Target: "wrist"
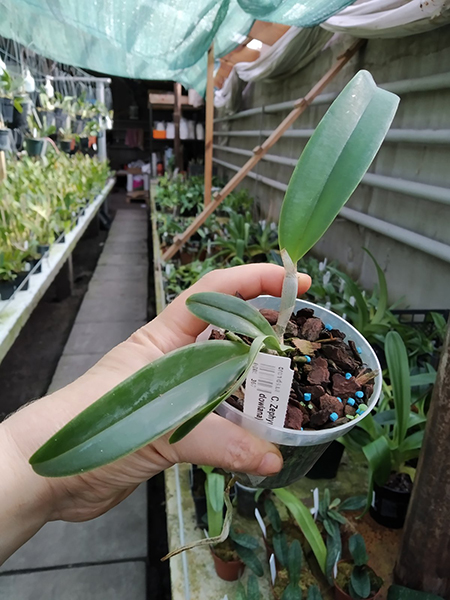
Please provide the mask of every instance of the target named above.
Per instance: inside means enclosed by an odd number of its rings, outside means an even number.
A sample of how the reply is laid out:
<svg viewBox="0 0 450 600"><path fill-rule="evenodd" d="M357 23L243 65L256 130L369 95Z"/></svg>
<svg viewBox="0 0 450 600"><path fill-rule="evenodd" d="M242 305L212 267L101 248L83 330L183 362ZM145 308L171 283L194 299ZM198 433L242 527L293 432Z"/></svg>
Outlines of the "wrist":
<svg viewBox="0 0 450 600"><path fill-rule="evenodd" d="M0 565L39 530L49 519L51 512L51 507L49 487L47 481L35 474L15 442L8 420L0 424L0 479L1 483L0 490Z"/></svg>

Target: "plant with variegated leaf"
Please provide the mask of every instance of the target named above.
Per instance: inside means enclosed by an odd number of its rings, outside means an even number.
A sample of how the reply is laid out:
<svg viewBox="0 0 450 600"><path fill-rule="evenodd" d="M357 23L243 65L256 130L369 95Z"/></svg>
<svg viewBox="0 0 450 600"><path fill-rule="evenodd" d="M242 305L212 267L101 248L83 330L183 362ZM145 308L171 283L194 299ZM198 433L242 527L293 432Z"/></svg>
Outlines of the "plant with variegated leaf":
<svg viewBox="0 0 450 600"><path fill-rule="evenodd" d="M355 534L349 540L349 550L352 557L352 561L342 561L338 566L338 570L335 584L345 594L350 598L357 600L366 599L374 597L380 589L383 584L383 580L367 565L368 557L363 537L359 534Z"/></svg>

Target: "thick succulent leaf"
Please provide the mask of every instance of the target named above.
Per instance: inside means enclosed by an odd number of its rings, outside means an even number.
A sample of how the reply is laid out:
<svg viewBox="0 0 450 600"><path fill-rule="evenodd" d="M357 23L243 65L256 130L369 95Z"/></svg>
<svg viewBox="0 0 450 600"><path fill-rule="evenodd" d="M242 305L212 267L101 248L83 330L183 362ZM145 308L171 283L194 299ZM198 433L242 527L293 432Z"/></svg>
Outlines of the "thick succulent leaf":
<svg viewBox="0 0 450 600"><path fill-rule="evenodd" d="M342 545L340 532L339 527L335 522L336 529L333 535L327 535L327 548L326 571L326 576L330 584L333 584L334 567L336 563L340 558L342 550Z"/></svg>
<svg viewBox="0 0 450 600"><path fill-rule="evenodd" d="M247 600L260 600L260 594L258 581L255 576L256 575L251 574L248 578L247 587Z"/></svg>
<svg viewBox="0 0 450 600"><path fill-rule="evenodd" d="M363 494L359 496L349 497L348 499L344 500L340 506L341 511L347 510L352 511L361 509L365 506L366 498Z"/></svg>
<svg viewBox="0 0 450 600"><path fill-rule="evenodd" d="M275 494L286 506L296 520L312 549L320 567L323 573L325 573L326 567L326 548L319 530L308 508L291 492L283 488L273 490Z"/></svg>
<svg viewBox="0 0 450 600"><path fill-rule="evenodd" d="M242 546L251 550L255 550L259 547L259 543L256 538L248 534L242 533L238 533L231 528L230 533L231 539L241 546Z"/></svg>
<svg viewBox="0 0 450 600"><path fill-rule="evenodd" d="M261 562L253 550L250 549L235 543L235 549L238 555L245 565L249 567L253 573L259 577L263 575L264 571Z"/></svg>
<svg viewBox="0 0 450 600"><path fill-rule="evenodd" d="M369 573L367 569L363 567L355 567L352 572L350 582L353 589L356 593L358 598L368 598L370 594L371 589L371 585Z"/></svg>
<svg viewBox="0 0 450 600"><path fill-rule="evenodd" d="M323 600L321 593L317 585L313 585L308 588L307 596L306 600Z"/></svg>
<svg viewBox="0 0 450 600"><path fill-rule="evenodd" d="M302 592L301 588L297 585L292 583L289 583L287 587L285 589L282 595L281 600L302 600L303 595Z"/></svg>
<svg viewBox="0 0 450 600"><path fill-rule="evenodd" d="M411 403L411 388L409 362L406 347L400 335L395 331L391 331L386 335L385 348L386 360L394 398L394 406L396 413L396 423L394 427L394 436L398 446L402 443L407 433Z"/></svg>
<svg viewBox="0 0 450 600"><path fill-rule="evenodd" d="M188 419L226 391L245 368L248 357L249 347L243 344L227 341L214 341L189 345L166 355L148 365L124 381L82 412L58 432L31 457L30 462L36 472L44 476L55 477L74 475L102 466L130 453L149 443Z"/></svg>
<svg viewBox="0 0 450 600"><path fill-rule="evenodd" d="M186 304L189 310L196 316L206 322L224 329L229 330L235 333L255 338L262 335L269 336L274 336L274 331L268 322L255 307L241 299L233 296L216 292L201 292L191 296L186 300Z"/></svg>
<svg viewBox="0 0 450 600"><path fill-rule="evenodd" d="M282 524L280 515L274 503L271 498L266 498L264 502L264 508L270 523L275 532L279 533L282 529Z"/></svg>
<svg viewBox="0 0 450 600"><path fill-rule="evenodd" d="M377 87L368 71L361 71L354 76L328 110L304 150L291 178L282 207L279 224L280 249L286 249L294 262L298 261L323 235L357 186L373 160L390 126L398 106L399 98L393 94Z"/></svg>
<svg viewBox="0 0 450 600"><path fill-rule="evenodd" d="M368 444L362 448L364 454L369 464L370 471L376 483L381 486L385 484L389 477L392 465L392 454L386 437L381 436Z"/></svg>
<svg viewBox="0 0 450 600"><path fill-rule="evenodd" d="M420 449L422 447L425 431L421 430L414 433L405 438L399 449L401 453L407 453L411 451Z"/></svg>
<svg viewBox="0 0 450 600"><path fill-rule="evenodd" d="M353 534L349 539L349 550L356 566L361 566L367 564L368 560L367 552L364 540L361 534Z"/></svg>
<svg viewBox="0 0 450 600"><path fill-rule="evenodd" d="M272 542L275 555L278 561L282 567L287 567L288 561L288 546L286 534L283 532L278 532L273 535Z"/></svg>
<svg viewBox="0 0 450 600"><path fill-rule="evenodd" d="M298 539L294 539L291 544L289 548L288 555L288 570L289 574L290 582L297 586L299 582L302 566L302 551L300 543Z"/></svg>
<svg viewBox="0 0 450 600"><path fill-rule="evenodd" d="M240 377L233 381L229 388L228 388L219 396L215 398L205 406L192 417L184 423L174 432L170 438L170 443L176 443L188 434L195 427L223 401L230 396L230 394L242 384L246 377L253 363L267 338L265 335L254 339L248 353L247 364L245 369L240 376Z"/></svg>

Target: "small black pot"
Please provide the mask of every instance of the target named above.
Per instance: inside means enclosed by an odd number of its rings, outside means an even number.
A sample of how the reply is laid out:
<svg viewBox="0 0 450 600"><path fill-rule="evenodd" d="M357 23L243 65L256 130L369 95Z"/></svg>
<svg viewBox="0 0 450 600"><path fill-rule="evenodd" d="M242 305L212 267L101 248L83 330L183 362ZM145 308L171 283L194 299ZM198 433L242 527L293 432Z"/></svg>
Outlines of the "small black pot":
<svg viewBox="0 0 450 600"><path fill-rule="evenodd" d="M85 153L88 152L89 148L89 138L87 137L80 137L80 147L81 151Z"/></svg>
<svg viewBox="0 0 450 600"><path fill-rule="evenodd" d="M49 251L50 247L48 244L42 245L41 244L37 246L37 251L41 256L42 257Z"/></svg>
<svg viewBox="0 0 450 600"><path fill-rule="evenodd" d="M64 128L66 127L67 114L63 112L61 108L55 108L54 112L55 116L55 125L57 129Z"/></svg>
<svg viewBox="0 0 450 600"><path fill-rule="evenodd" d="M59 145L60 150L65 153L69 154L71 151L71 140L60 140Z"/></svg>
<svg viewBox="0 0 450 600"><path fill-rule="evenodd" d="M32 271L36 266L36 268L33 272L33 274L38 274L42 272L42 266L41 259L32 259L29 261L30 263Z"/></svg>
<svg viewBox="0 0 450 600"><path fill-rule="evenodd" d="M27 127L27 117L29 113L31 103L29 99L23 99L21 104L22 112L19 112L15 107L13 114L13 127L21 129Z"/></svg>
<svg viewBox="0 0 450 600"><path fill-rule="evenodd" d="M17 289L24 281L29 275L29 271L27 272L22 272L18 273L16 278L14 281L15 284ZM20 291L25 291L28 289L29 285L29 280L27 280L22 286Z"/></svg>
<svg viewBox="0 0 450 600"><path fill-rule="evenodd" d="M344 445L337 441L333 441L324 452L306 475L307 478L315 480L318 479L332 479L336 477L344 450Z"/></svg>
<svg viewBox="0 0 450 600"><path fill-rule="evenodd" d="M257 502L255 500L255 496L259 489L245 486L236 482L235 486L236 490L236 500L237 510L240 515L246 518L255 518L255 510L257 507L262 517L265 517L264 501L268 491L263 491Z"/></svg>
<svg viewBox="0 0 450 600"><path fill-rule="evenodd" d="M13 100L4 97L0 99L0 111L2 115L5 124L12 124L13 120L14 110Z"/></svg>
<svg viewBox="0 0 450 600"><path fill-rule="evenodd" d="M0 280L0 299L2 300L6 300L10 299L14 292L17 287L16 282L15 280L11 281L7 280Z"/></svg>
<svg viewBox="0 0 450 600"><path fill-rule="evenodd" d="M375 521L381 525L393 529L399 529L403 527L405 520L411 495L411 492L402 492L394 490L386 486L379 486L374 483L374 495L372 505L370 508L370 514Z"/></svg>
<svg viewBox="0 0 450 600"><path fill-rule="evenodd" d="M10 143L10 139L11 131L8 129L0 129L0 151L9 151L11 148Z"/></svg>

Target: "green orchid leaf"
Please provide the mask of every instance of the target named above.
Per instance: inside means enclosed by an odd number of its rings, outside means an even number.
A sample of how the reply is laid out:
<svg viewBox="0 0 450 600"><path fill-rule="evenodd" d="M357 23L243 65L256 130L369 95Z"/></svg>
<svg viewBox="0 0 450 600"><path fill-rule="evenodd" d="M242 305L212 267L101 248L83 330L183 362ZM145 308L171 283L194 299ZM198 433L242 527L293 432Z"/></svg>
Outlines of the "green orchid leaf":
<svg viewBox="0 0 450 600"><path fill-rule="evenodd" d="M280 515L274 503L271 498L266 498L264 502L264 508L270 523L275 532L280 533L282 529L282 524Z"/></svg>
<svg viewBox="0 0 450 600"><path fill-rule="evenodd" d="M256 308L243 300L234 296L223 294L216 292L202 292L190 296L186 301L187 308L196 316L206 322L232 332L254 338L258 337L262 335L269 336L274 336L274 331L268 322Z"/></svg>
<svg viewBox="0 0 450 600"><path fill-rule="evenodd" d="M297 262L324 234L361 180L379 149L394 117L400 99L393 94L377 87L368 71L361 71L354 76L328 110L304 150L291 178L281 211L279 223L280 248L287 250L293 262Z"/></svg>
<svg viewBox="0 0 450 600"><path fill-rule="evenodd" d="M249 347L243 344L227 341L215 341L193 344L170 353L151 363L124 381L82 412L58 432L31 457L30 463L35 471L41 475L51 477L59 477L77 474L102 466L137 450L187 420L227 390L245 368L248 359Z"/></svg>
<svg viewBox="0 0 450 600"><path fill-rule="evenodd" d="M405 345L399 333L395 331L391 331L386 335L385 348L386 360L392 387L394 402L394 406L396 413L396 422L394 426L394 435L397 445L401 445L405 438L408 427L409 418L411 403L411 390L410 373L408 357Z"/></svg>
<svg viewBox="0 0 450 600"><path fill-rule="evenodd" d="M436 378L437 373L434 371L427 373L421 373L410 376L410 386L413 387L423 386L434 385Z"/></svg>
<svg viewBox="0 0 450 600"><path fill-rule="evenodd" d="M283 488L272 490L281 502L282 501L291 513L297 522L311 547L321 569L324 574L326 571L326 548L319 530L308 508L291 492Z"/></svg>
<svg viewBox="0 0 450 600"><path fill-rule="evenodd" d="M259 543L257 539L251 535L242 533L238 533L231 529L230 532L230 536L233 541L242 546L251 550L255 550L259 547Z"/></svg>
<svg viewBox="0 0 450 600"><path fill-rule="evenodd" d="M392 465L392 453L386 437L381 436L362 448L364 454L369 464L370 471L376 483L381 486L385 484L389 477Z"/></svg>
<svg viewBox="0 0 450 600"><path fill-rule="evenodd" d="M333 582L334 567L336 563L340 558L342 550L342 545L340 532L338 524L334 522L335 530L333 534L327 536L327 547L326 572L326 576L330 584L334 583Z"/></svg>
<svg viewBox="0 0 450 600"><path fill-rule="evenodd" d="M290 582L283 592L281 599L282 600L302 600L303 595L302 591L298 585L291 583Z"/></svg>
<svg viewBox="0 0 450 600"><path fill-rule="evenodd" d="M415 450L419 450L422 446L423 441L425 432L426 431L422 430L414 433L406 437L402 444L400 445L399 450L402 453L407 453Z"/></svg>
<svg viewBox="0 0 450 600"><path fill-rule="evenodd" d="M225 483L224 476L219 474L210 474L213 475L217 475L215 483L211 486L212 496L210 494L210 487L206 483L205 488L207 511L208 534L210 538L213 538L221 535L224 521L223 514L224 495Z"/></svg>
<svg viewBox="0 0 450 600"><path fill-rule="evenodd" d="M375 266L377 271L379 291L379 295L377 305L377 309L375 314L372 320L372 324L380 324L385 317L388 305L388 299L387 284L385 275L372 253L366 248L362 248L369 256L372 260Z"/></svg>
<svg viewBox="0 0 450 600"><path fill-rule="evenodd" d="M255 575L251 574L248 578L247 587L247 600L260 600L260 594L259 585Z"/></svg>
<svg viewBox="0 0 450 600"><path fill-rule="evenodd" d="M362 566L368 563L368 557L366 548L364 540L361 534L353 534L349 539L348 546L349 544L349 550L356 566Z"/></svg>
<svg viewBox="0 0 450 600"><path fill-rule="evenodd" d="M298 585L300 578L302 566L302 561L303 557L300 543L298 539L294 539L289 547L288 554L288 561L287 565L290 581L293 585Z"/></svg>
<svg viewBox="0 0 450 600"><path fill-rule="evenodd" d="M359 496L349 497L348 499L344 500L340 506L340 511L347 510L352 511L361 509L365 506L366 498L363 494Z"/></svg>
<svg viewBox="0 0 450 600"><path fill-rule="evenodd" d="M286 534L283 532L278 532L273 535L272 542L275 556L282 567L287 567L288 561L288 546Z"/></svg>
<svg viewBox="0 0 450 600"><path fill-rule="evenodd" d="M357 595L356 598L368 598L370 594L371 588L371 584L368 570L364 567L355 567L352 572L350 581L351 587Z"/></svg>
<svg viewBox="0 0 450 600"><path fill-rule="evenodd" d="M256 576L261 577L264 573L263 567L260 560L256 555L253 550L250 549L235 543L235 549L239 557L251 570Z"/></svg>
<svg viewBox="0 0 450 600"><path fill-rule="evenodd" d="M319 589L317 585L313 585L308 588L307 596L306 600L323 600L323 598Z"/></svg>
<svg viewBox="0 0 450 600"><path fill-rule="evenodd" d="M176 443L188 434L193 429L224 400L229 397L231 393L241 385L245 379L257 355L267 339L266 335L257 338L253 341L248 354L247 364L243 372L220 396L216 397L176 430L172 435L169 440L170 443Z"/></svg>

